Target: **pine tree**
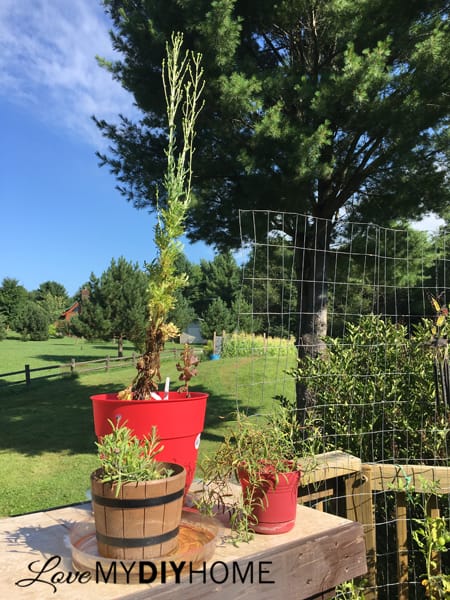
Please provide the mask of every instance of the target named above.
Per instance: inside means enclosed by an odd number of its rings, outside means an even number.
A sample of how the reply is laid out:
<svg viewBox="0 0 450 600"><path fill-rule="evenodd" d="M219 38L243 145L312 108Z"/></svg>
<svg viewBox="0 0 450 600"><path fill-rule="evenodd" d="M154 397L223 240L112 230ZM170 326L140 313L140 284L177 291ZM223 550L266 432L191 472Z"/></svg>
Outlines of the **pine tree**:
<svg viewBox="0 0 450 600"><path fill-rule="evenodd" d="M205 104L198 126L194 189L196 201L188 221L191 237L225 248L240 244L239 209L268 211L269 229L283 231L301 251L296 259L298 286L296 311L301 317L296 334L300 356L318 355L327 326L327 274L325 258L337 219L368 219L387 224L392 218L416 218L428 210L441 211L450 201L445 160L449 146L448 127L450 43L449 0L292 0L249 2L242 0L155 0L103 0L113 25L113 42L123 59L104 65L133 95L144 116L136 124L122 117L116 126L97 119L97 124L113 146L110 154L100 156L116 175L123 194L138 207L155 206L154 188L164 174L164 99L159 90L160 65L165 43L173 29L185 31L186 46L202 52L206 79ZM299 223L293 213L304 213L317 218ZM305 400L303 390L298 390L299 405ZM282 210L287 215L282 221L277 216Z"/></svg>
<svg viewBox="0 0 450 600"><path fill-rule="evenodd" d="M117 341L118 347L118 357L123 356L123 343L125 338L134 343L136 347L142 348L143 340L145 334L147 277L137 264L133 264L120 257L117 261L112 259L110 266L99 278L92 274L88 285L89 297L82 304L78 323L73 323L83 335L88 338L110 339L114 337Z"/></svg>

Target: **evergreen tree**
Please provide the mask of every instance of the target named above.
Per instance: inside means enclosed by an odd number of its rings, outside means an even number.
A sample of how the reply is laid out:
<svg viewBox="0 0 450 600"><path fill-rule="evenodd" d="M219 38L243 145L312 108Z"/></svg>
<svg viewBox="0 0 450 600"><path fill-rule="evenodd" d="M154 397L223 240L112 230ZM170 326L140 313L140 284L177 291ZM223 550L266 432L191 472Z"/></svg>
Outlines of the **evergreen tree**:
<svg viewBox="0 0 450 600"><path fill-rule="evenodd" d="M69 304L70 300L69 296L66 289L63 284L61 284L55 281L47 281L40 284L38 289L31 293L34 300L39 301L45 301L49 294L55 298L61 298L61 303L67 306Z"/></svg>
<svg viewBox="0 0 450 600"><path fill-rule="evenodd" d="M177 327L180 332L185 331L188 325L197 318L196 312L190 304L188 299L183 295L179 291L176 295L176 302L175 306L169 313L168 317Z"/></svg>
<svg viewBox="0 0 450 600"><path fill-rule="evenodd" d="M186 272L188 275L188 283L186 287L183 291L183 295L187 298L190 304L198 314L199 303L201 303L202 289L202 283L203 272L201 268L200 264L196 264L190 263L190 269Z"/></svg>
<svg viewBox="0 0 450 600"><path fill-rule="evenodd" d="M176 298L175 307L169 311L168 320L176 325L180 332L186 329L187 325L199 317L194 309L194 304L199 294L198 288L201 277L201 273L199 265L191 263L186 257L184 253L180 252L175 261L177 275L183 274L188 278L183 288L176 292Z"/></svg>
<svg viewBox="0 0 450 600"><path fill-rule="evenodd" d="M416 218L428 210L439 211L448 204L449 196L445 160L449 145L448 128L450 41L449 0L368 0L364 3L347 0L287 0L250 3L243 0L179 0L153 1L104 0L105 9L113 23L113 43L123 59L106 65L116 79L132 92L144 116L135 124L122 117L117 126L97 119L98 125L111 144L112 152L101 157L117 176L122 193L138 207L155 206L154 189L162 177L164 162L164 101L158 84L165 41L173 29L186 31L186 45L203 53L206 105L198 124L195 191L197 200L189 220L191 237L224 247L239 243L239 208L269 211L262 223L271 230L282 230L300 250L295 260L299 322L296 333L300 357L317 354L323 348L320 339L326 333L328 292L326 255L337 218L368 219L384 223L399 217ZM305 213L318 219L299 221L293 213ZM305 404L304 390L298 389L298 403Z"/></svg>
<svg viewBox="0 0 450 600"><path fill-rule="evenodd" d="M214 299L220 298L229 309L236 298L241 286L241 272L231 252L224 253L216 255L212 261L207 261L203 259L200 262L201 278L198 284L198 298L194 306L197 314L202 315L207 310Z"/></svg>
<svg viewBox="0 0 450 600"><path fill-rule="evenodd" d="M38 303L28 299L21 307L21 308L15 319L15 329L20 333L21 333L24 340L41 341L47 340L49 336L49 326L51 322L48 312Z"/></svg>
<svg viewBox="0 0 450 600"><path fill-rule="evenodd" d="M92 274L88 285L89 295L88 299L82 302L79 318L74 321L73 326L78 333L90 338L110 339L115 336L118 346L118 357L123 356L123 342L125 338L130 340L138 347L142 347L144 340L145 330L147 277L139 267L128 262L122 257L116 261L112 259L110 266L99 278Z"/></svg>
<svg viewBox="0 0 450 600"><path fill-rule="evenodd" d="M29 297L29 294L25 288L19 284L18 280L13 278L5 277L0 288L0 313L4 317L7 328L16 329L18 315L22 312Z"/></svg>
<svg viewBox="0 0 450 600"><path fill-rule="evenodd" d="M38 289L30 293L30 297L40 305L49 315L50 322L56 322L62 313L69 305L70 299L66 289L63 285L55 281L47 281L42 283L41 283Z"/></svg>
<svg viewBox="0 0 450 600"><path fill-rule="evenodd" d="M235 316L220 297L216 297L212 301L204 313L201 328L201 334L206 339L212 339L215 331L218 335L222 335L222 331L229 333L234 330L236 322Z"/></svg>
<svg viewBox="0 0 450 600"><path fill-rule="evenodd" d="M239 296L232 304L231 311L234 321L234 328L240 332L251 333L262 333L264 329L262 324L263 320L260 315L255 314L254 307L244 299L242 295Z"/></svg>

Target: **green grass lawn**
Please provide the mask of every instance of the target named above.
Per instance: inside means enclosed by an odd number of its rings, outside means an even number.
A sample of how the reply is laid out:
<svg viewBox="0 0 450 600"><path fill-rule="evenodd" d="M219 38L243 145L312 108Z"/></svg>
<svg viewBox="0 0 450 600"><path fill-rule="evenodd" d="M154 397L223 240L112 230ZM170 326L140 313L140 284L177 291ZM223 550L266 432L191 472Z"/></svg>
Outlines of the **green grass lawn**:
<svg viewBox="0 0 450 600"><path fill-rule="evenodd" d="M97 393L117 391L129 384L134 374L133 367L123 367L104 372L85 373L77 377L58 377L47 380L33 381L29 387L24 384L6 385L0 381L0 399L2 414L0 421L0 471L2 475L2 487L0 493L0 516L18 514L85 500L91 471L97 466L95 441L90 396ZM294 395L294 382L282 372L287 367L286 358L247 357L238 359L233 358L201 362L199 373L191 388L209 393L205 427L200 448L200 456L210 452L221 441L237 407L251 414L262 412L270 407L274 394ZM21 342L17 340L0 341L0 372L19 369L28 361L31 367L57 363L62 356L79 360L88 357L114 356L114 346L102 343L98 344L78 343L78 353L74 356L75 342L69 339L44 342ZM166 359L163 363L163 376L170 376L177 388L175 361ZM15 352L17 362L13 364L9 355ZM9 366L4 370L4 358Z"/></svg>
<svg viewBox="0 0 450 600"><path fill-rule="evenodd" d="M15 371L23 370L25 364L29 364L31 369L65 363L70 363L72 358L78 361L84 360L88 361L108 357L117 357L117 348L115 344L101 341L94 343L89 343L84 340L72 337L54 338L44 341L23 341L17 336L13 335L0 342L0 374ZM123 353L127 356L131 355L134 349L132 345L125 343ZM10 376L7 381L20 381L24 376Z"/></svg>

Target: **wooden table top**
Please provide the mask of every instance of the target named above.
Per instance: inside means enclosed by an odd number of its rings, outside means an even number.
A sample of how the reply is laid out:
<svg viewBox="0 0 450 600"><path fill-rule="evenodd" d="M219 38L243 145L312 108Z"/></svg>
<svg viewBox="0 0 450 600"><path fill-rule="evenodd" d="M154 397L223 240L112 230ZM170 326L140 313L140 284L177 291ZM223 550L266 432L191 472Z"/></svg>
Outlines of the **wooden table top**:
<svg viewBox="0 0 450 600"><path fill-rule="evenodd" d="M0 519L0 598L18 598L26 600L62 599L66 600L139 599L143 598L197 600L215 598L220 600L253 599L289 599L328 598L338 584L364 574L367 570L363 530L360 524L299 505L295 527L290 532L272 536L258 535L249 543L244 543L236 547L219 537L215 553L205 566L203 572L194 572L176 582L172 578L163 583L157 578L154 583L120 584L97 582L95 576L84 573L75 577L69 538L70 530L78 523L92 519L90 502L78 505L66 507L14 517ZM228 534L225 525L221 533Z"/></svg>

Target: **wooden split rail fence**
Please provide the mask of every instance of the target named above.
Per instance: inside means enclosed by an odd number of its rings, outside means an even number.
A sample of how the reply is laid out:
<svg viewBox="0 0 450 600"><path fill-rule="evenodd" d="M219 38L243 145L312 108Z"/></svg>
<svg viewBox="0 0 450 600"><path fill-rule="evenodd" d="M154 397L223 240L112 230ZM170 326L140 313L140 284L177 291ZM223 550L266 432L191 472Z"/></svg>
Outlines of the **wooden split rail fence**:
<svg viewBox="0 0 450 600"><path fill-rule="evenodd" d="M323 510L330 504L332 511L351 520L360 522L364 528L368 567L367 582L364 592L364 600L374 600L378 597L377 590L377 557L386 552L386 548L377 548L376 529L380 524L376 522L375 495L386 491L395 496L394 522L395 532L396 578L388 583L397 587L397 596L399 600L408 600L410 583L408 579L411 544L408 544L407 503L406 486L418 493L429 494L429 486L431 482L438 484L438 493L444 495L450 494L450 468L438 466L418 465L402 465L379 463L361 463L360 459L340 451L335 451L316 456L310 469L306 470L299 493L299 502ZM427 505L427 517L435 518L440 516L437 496L431 496L431 501Z"/></svg>
<svg viewBox="0 0 450 600"><path fill-rule="evenodd" d="M25 364L23 369L17 371L5 373L0 373L0 379L6 377L22 377L13 381L3 381L2 384L8 384L25 383L30 386L31 381L63 375L78 373L84 373L103 370L107 371L112 368L126 366L135 366L137 359L140 355L133 352L131 356L117 357L113 357L107 356L103 358L86 361L77 361L74 357L68 362L55 365L31 368L29 364ZM168 358L173 359L179 357L180 349L165 350L161 355L162 359ZM41 373L45 371L53 371L53 373L35 376L34 373ZM203 350L195 350L196 354L203 354Z"/></svg>
<svg viewBox="0 0 450 600"><path fill-rule="evenodd" d="M30 385L31 381L79 372L85 373L94 371L105 370L119 366L125 366L136 363L137 356L134 352L131 356L125 357L108 357L86 361L78 361L73 357L70 362L47 366L31 368L29 364L25 364L23 369L14 372L0 373L0 378L22 376L14 381L3 381L8 384L23 383ZM42 375L44 371L53 371L53 373ZM35 377L34 373L41 373Z"/></svg>

